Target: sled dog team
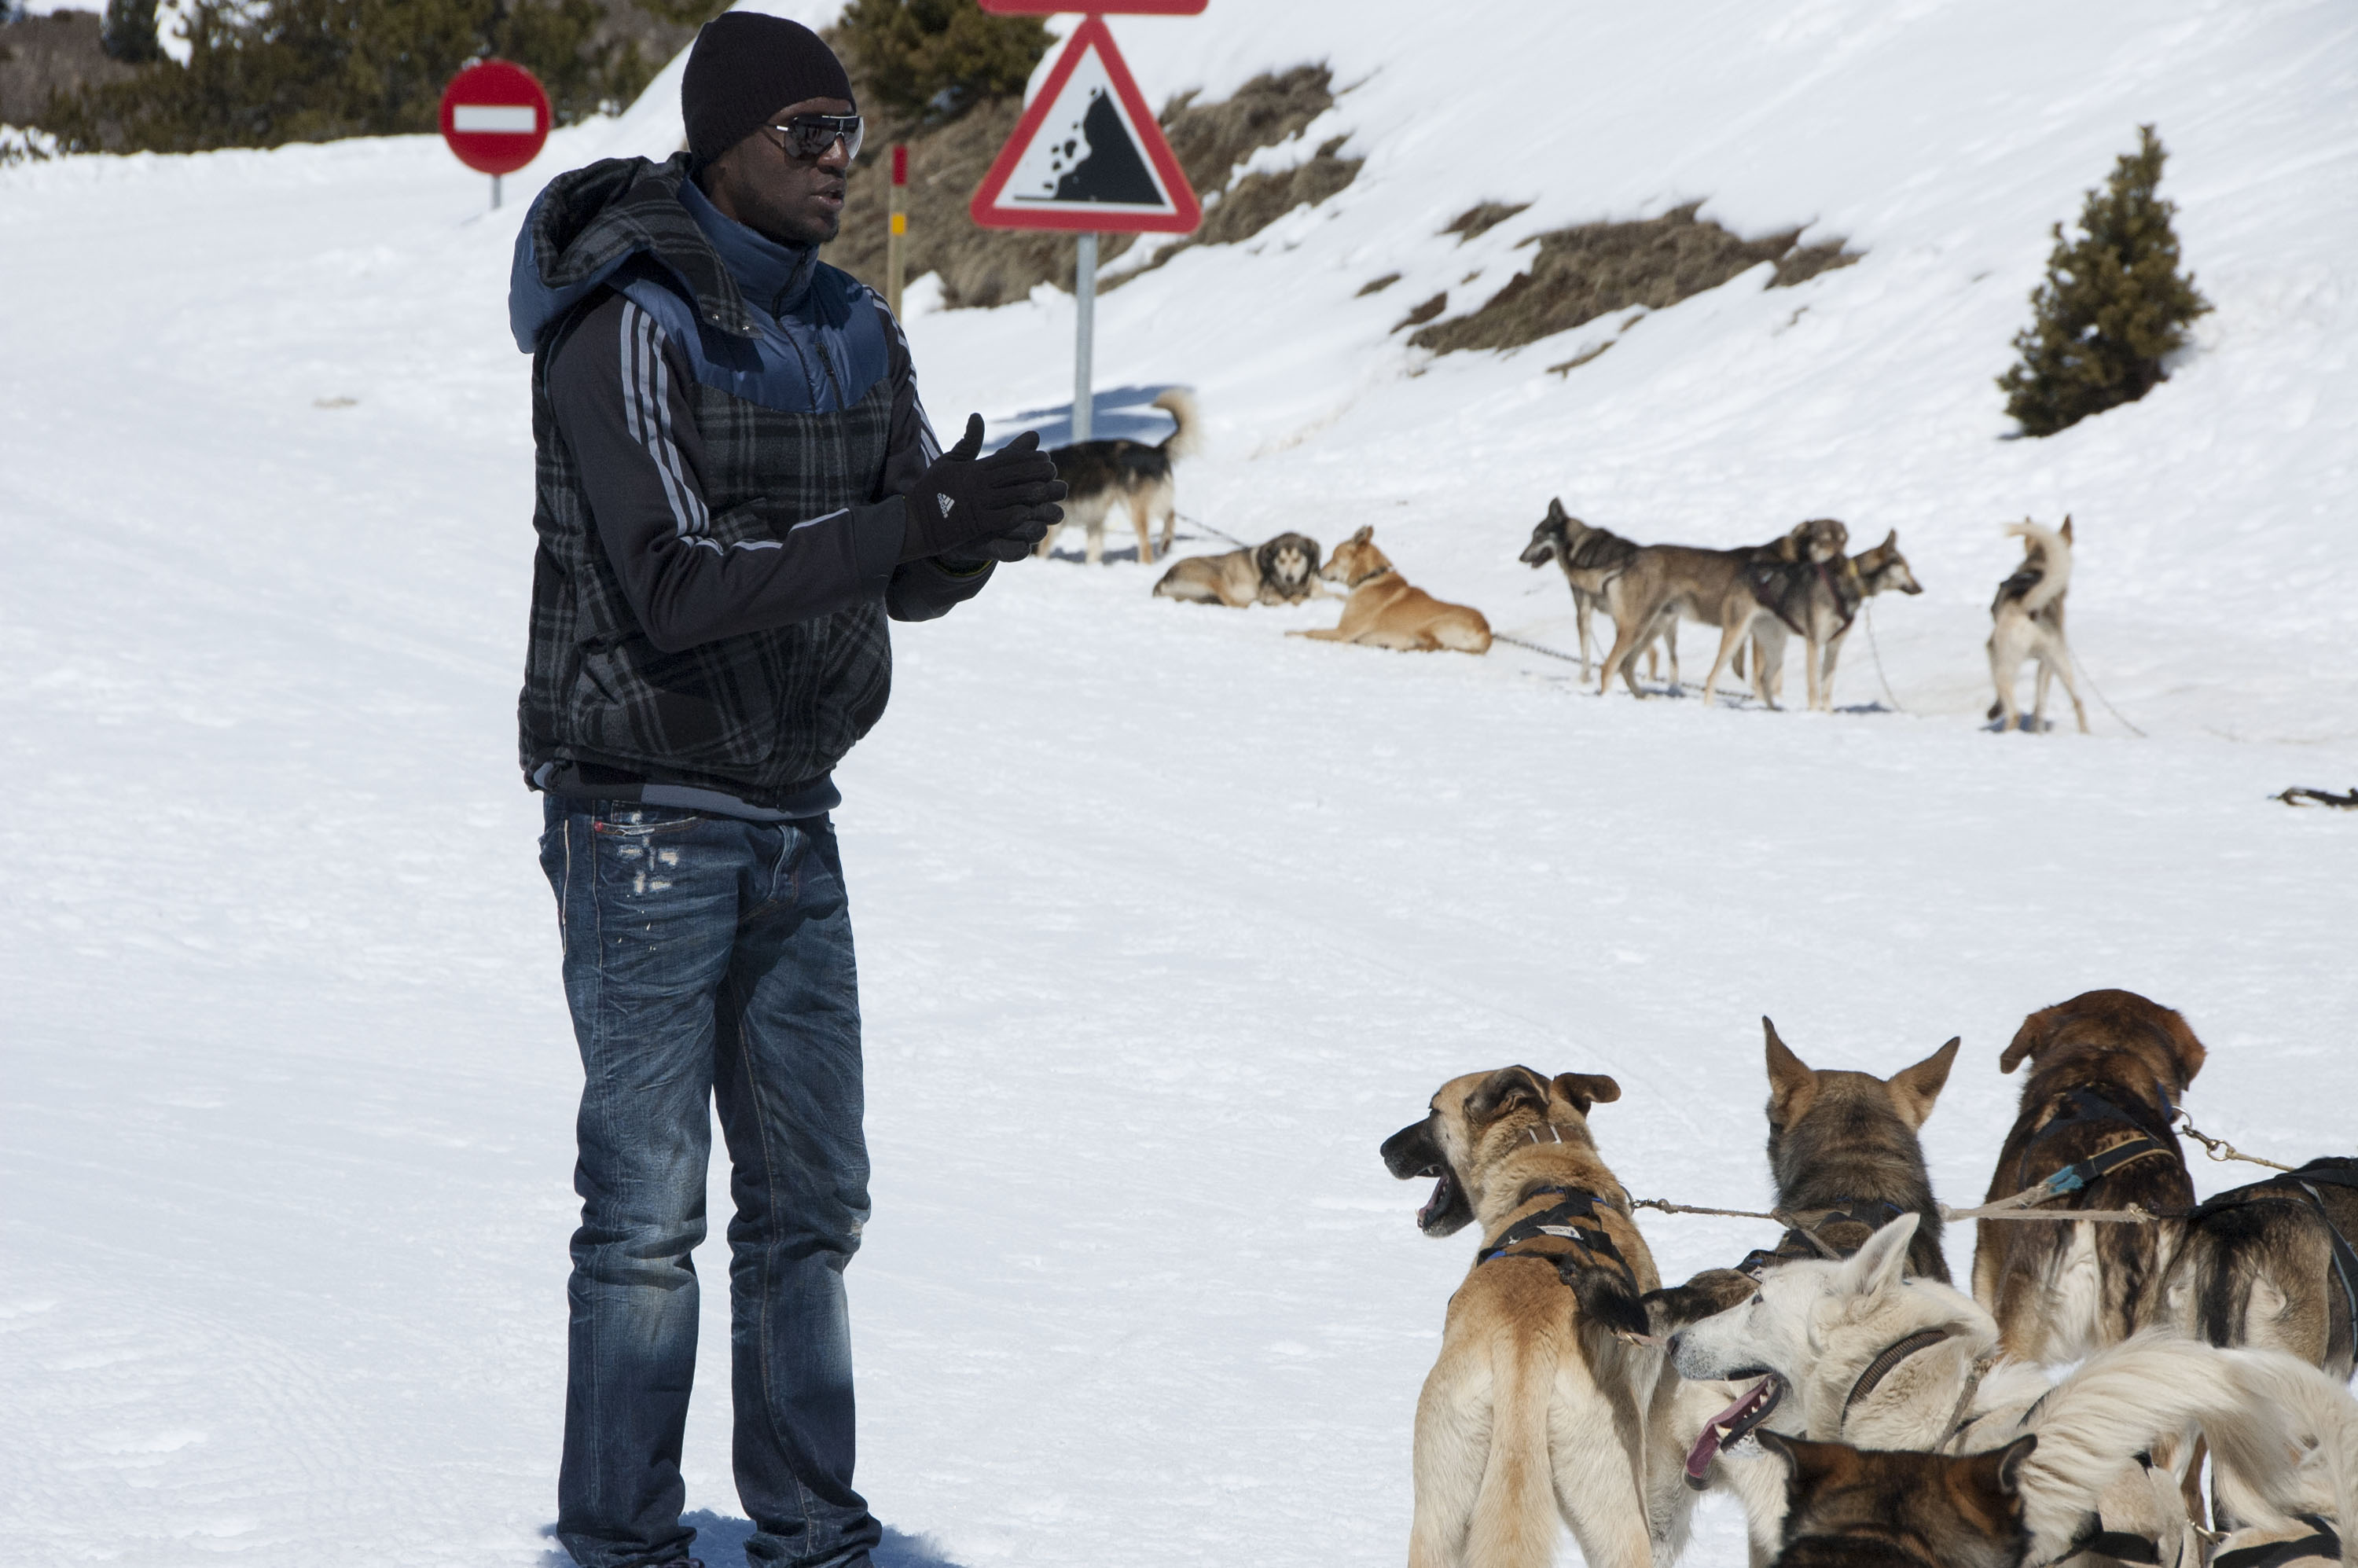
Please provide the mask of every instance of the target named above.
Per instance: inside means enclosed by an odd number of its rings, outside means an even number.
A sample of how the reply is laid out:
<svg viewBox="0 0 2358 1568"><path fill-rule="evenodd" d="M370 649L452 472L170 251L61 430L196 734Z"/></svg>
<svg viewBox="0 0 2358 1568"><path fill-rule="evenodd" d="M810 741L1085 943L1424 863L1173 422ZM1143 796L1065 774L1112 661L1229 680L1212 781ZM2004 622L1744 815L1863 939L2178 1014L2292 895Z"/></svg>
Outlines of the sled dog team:
<svg viewBox="0 0 2358 1568"><path fill-rule="evenodd" d="M1676 631L1682 619L1718 630L1720 643L1703 688L1708 705L1725 674L1744 681L1749 645L1752 690L1767 707L1777 707L1790 636L1802 639L1808 707L1827 711L1840 651L1865 601L1882 592L1921 592L1893 532L1873 548L1850 556L1846 525L1834 519L1812 519L1764 546L1733 549L1639 544L1576 519L1553 499L1520 559L1535 568L1553 559L1566 579L1575 606L1583 681L1590 679L1594 615L1602 608L1616 630L1597 678L1600 694L1618 676L1640 698L1634 664L1642 653L1651 676L1666 656L1672 687L1680 684ZM1360 528L1322 565L1318 541L1291 531L1258 545L1174 563L1152 590L1159 597L1235 607L1302 602L1337 584L1347 598L1337 627L1291 634L1412 652L1487 653L1494 637L1480 611L1439 600L1409 583L1372 539L1372 526ZM1159 445L1118 438L1067 445L1052 454L1069 490L1065 518L1036 546L1045 558L1066 524L1082 527L1087 563L1101 562L1106 524L1118 506L1129 514L1146 565L1169 552L1176 527L1174 463L1199 447L1200 417L1189 394L1172 388L1152 404L1174 416L1174 431ZM2064 636L2064 601L2071 572L2071 522L2053 530L2027 519L2006 529L2025 540L2025 560L1998 588L1987 648L1996 698L1988 716L2008 730L2026 727L2015 694L2023 664L2037 665L2030 729L2042 728L2050 683L2060 679L2083 733L2088 730Z"/></svg>
<svg viewBox="0 0 2358 1568"><path fill-rule="evenodd" d="M1567 1526L1589 1568L1666 1568L1685 1547L1695 1497L1722 1490L1741 1501L1756 1568L2015 1568L2057 1563L2263 1568L2358 1560L2358 1405L2348 1390L2358 1309L2358 1159L2327 1158L2196 1205L2173 1122L2206 1052L2180 1015L2135 993L2098 989L2030 1015L1999 1059L2002 1070L2030 1069L1988 1189L1990 1205L2030 1192L2010 1213L2139 1213L2144 1221L1979 1218L1970 1294L1953 1286L1919 1137L1958 1054L1958 1040L1889 1077L1807 1066L1766 1020L1768 1153L1784 1235L1778 1245L1666 1289L1589 1124L1595 1108L1620 1098L1612 1077L1511 1066L1455 1077L1380 1152L1392 1175L1435 1183L1416 1223L1435 1238L1473 1227L1482 1239L1447 1311L1442 1347L1416 1406L1410 1568L1545 1568ZM2204 1529L2200 1474L2207 1452L2216 1530Z"/></svg>

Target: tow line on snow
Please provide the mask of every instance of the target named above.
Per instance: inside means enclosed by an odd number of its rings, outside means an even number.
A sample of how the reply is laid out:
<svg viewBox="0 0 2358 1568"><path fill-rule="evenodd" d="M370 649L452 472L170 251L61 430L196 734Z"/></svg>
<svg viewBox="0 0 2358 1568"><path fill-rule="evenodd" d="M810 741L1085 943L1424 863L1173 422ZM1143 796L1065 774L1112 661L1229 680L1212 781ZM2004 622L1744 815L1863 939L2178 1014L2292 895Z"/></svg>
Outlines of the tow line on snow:
<svg viewBox="0 0 2358 1568"><path fill-rule="evenodd" d="M1863 605L1864 617L1871 653L1877 671L1878 680L1894 709L1904 714L1908 711L1898 701L1886 676L1873 624L1871 601Z"/></svg>
<svg viewBox="0 0 2358 1568"><path fill-rule="evenodd" d="M1569 663L1580 664L1585 661L1573 655L1521 638L1493 631L1493 641L1504 643Z"/></svg>
<svg viewBox="0 0 2358 1568"><path fill-rule="evenodd" d="M2086 682L2093 692L2109 713L2138 738L2148 738L2145 732L2124 716L2104 696L2073 651L2069 655L2081 679Z"/></svg>
<svg viewBox="0 0 2358 1568"><path fill-rule="evenodd" d="M1210 534L1240 548L1247 547L1242 540L1188 514L1177 513L1173 514L1179 521Z"/></svg>

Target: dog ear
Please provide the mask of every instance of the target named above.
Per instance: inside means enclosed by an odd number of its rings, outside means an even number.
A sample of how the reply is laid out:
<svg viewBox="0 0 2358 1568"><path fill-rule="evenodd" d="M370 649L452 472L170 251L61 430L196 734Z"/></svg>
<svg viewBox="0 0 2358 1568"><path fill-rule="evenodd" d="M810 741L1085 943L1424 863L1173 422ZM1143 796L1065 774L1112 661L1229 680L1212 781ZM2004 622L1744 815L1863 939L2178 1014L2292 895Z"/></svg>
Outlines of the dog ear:
<svg viewBox="0 0 2358 1568"><path fill-rule="evenodd" d="M1986 1496L2003 1501L2018 1496L2021 1466L2038 1444L2038 1433L2026 1433L2003 1448L1977 1453L1968 1459L1967 1469L1971 1484Z"/></svg>
<svg viewBox="0 0 2358 1568"><path fill-rule="evenodd" d="M2180 1070L2180 1089L2189 1086L2207 1058L2207 1053L2181 1015L2173 1010L2158 1008L2157 1003L2157 1011L2162 1014L2162 1028L2169 1039Z"/></svg>
<svg viewBox="0 0 2358 1568"><path fill-rule="evenodd" d="M1350 537L1347 543L1364 545L1370 541L1372 535L1372 524L1360 526Z"/></svg>
<svg viewBox="0 0 2358 1568"><path fill-rule="evenodd" d="M2058 531L2060 535L2066 544L2073 543L2072 521L2068 514Z"/></svg>
<svg viewBox="0 0 2358 1568"><path fill-rule="evenodd" d="M1998 1060L2001 1073L2011 1075L2026 1057L2034 1058L2047 1045L2055 1028L2062 1022L2065 1003L2035 1011L2028 1016Z"/></svg>
<svg viewBox="0 0 2358 1568"><path fill-rule="evenodd" d="M1568 515L1559 497L1551 499L1546 515L1546 521L1562 523L1568 520Z"/></svg>
<svg viewBox="0 0 2358 1568"><path fill-rule="evenodd" d="M1497 1070L1467 1096L1464 1108L1469 1121L1478 1125L1490 1123L1520 1106L1544 1112L1549 1090L1547 1082L1530 1067L1518 1065Z"/></svg>
<svg viewBox="0 0 2358 1568"><path fill-rule="evenodd" d="M1953 1037L1930 1057L1894 1075L1887 1082L1896 1110L1911 1129L1920 1129L1931 1112L1961 1046L1961 1037Z"/></svg>
<svg viewBox="0 0 2358 1568"><path fill-rule="evenodd" d="M1594 1103L1610 1103L1617 1100L1622 1093L1617 1082L1608 1076L1567 1073L1558 1076L1553 1081L1553 1089L1569 1101L1585 1117Z"/></svg>
<svg viewBox="0 0 2358 1568"><path fill-rule="evenodd" d="M1919 1216L1911 1211L1901 1215L1873 1231L1859 1251L1843 1264L1842 1283L1849 1292L1866 1298L1878 1295L1899 1281L1908 1259L1909 1247L1919 1225Z"/></svg>
<svg viewBox="0 0 2358 1568"><path fill-rule="evenodd" d="M1796 1499L1808 1496L1824 1481L1855 1465L1855 1451L1844 1444L1807 1441L1759 1427L1752 1434L1766 1450L1782 1459L1788 1469L1790 1497Z"/></svg>
<svg viewBox="0 0 2358 1568"><path fill-rule="evenodd" d="M1787 1125L1799 1117L1814 1097L1817 1075L1785 1045L1768 1017L1762 1017L1765 1037L1767 1066L1770 1087L1768 1119L1779 1126Z"/></svg>

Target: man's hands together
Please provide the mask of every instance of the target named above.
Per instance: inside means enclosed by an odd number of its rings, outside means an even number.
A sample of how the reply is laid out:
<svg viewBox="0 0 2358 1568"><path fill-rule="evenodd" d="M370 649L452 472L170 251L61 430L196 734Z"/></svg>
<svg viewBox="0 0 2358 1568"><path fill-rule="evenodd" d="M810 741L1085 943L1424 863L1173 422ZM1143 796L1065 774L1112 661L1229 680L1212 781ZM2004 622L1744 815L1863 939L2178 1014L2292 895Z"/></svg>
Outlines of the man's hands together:
<svg viewBox="0 0 2358 1568"><path fill-rule="evenodd" d="M901 560L938 558L950 567L971 569L991 560L1012 562L1023 558L1064 514L1058 503L1068 492L1051 459L1038 449L1038 433L1027 431L988 458L979 457L985 429L979 415L971 415L964 437L921 474L904 497L906 517Z"/></svg>

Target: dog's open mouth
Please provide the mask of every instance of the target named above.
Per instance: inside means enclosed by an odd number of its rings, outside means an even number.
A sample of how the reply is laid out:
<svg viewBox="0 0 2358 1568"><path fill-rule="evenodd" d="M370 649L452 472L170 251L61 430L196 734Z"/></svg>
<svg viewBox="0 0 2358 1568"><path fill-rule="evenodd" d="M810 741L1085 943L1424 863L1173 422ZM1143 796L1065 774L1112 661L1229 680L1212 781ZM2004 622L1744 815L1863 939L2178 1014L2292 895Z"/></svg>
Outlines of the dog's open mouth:
<svg viewBox="0 0 2358 1568"><path fill-rule="evenodd" d="M1444 1212L1454 1196L1455 1187L1453 1176L1444 1169L1440 1174L1430 1197L1417 1213L1416 1221L1421 1229L1429 1228L1432 1222Z"/></svg>
<svg viewBox="0 0 2358 1568"><path fill-rule="evenodd" d="M1700 1491L1707 1486L1707 1472L1714 1458L1725 1448L1747 1435L1773 1411L1784 1395L1784 1379L1771 1372L1709 1422L1692 1447L1685 1463L1686 1484Z"/></svg>

